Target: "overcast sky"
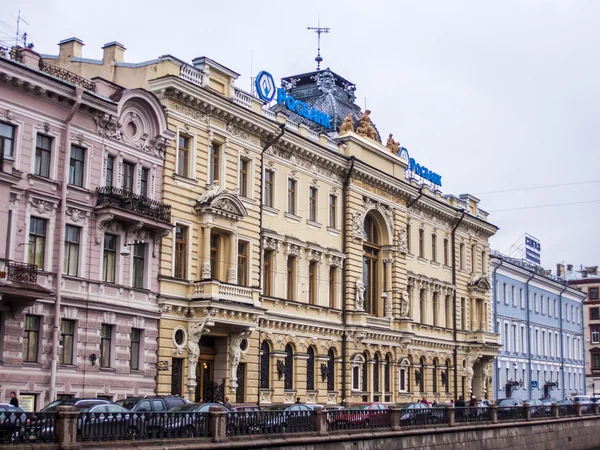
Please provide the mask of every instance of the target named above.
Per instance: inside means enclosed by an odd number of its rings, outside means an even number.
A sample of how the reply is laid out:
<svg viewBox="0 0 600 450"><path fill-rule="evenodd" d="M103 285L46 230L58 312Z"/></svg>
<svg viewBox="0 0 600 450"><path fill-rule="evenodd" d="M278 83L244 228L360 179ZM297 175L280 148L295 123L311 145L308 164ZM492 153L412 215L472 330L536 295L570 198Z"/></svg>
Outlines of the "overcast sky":
<svg viewBox="0 0 600 450"><path fill-rule="evenodd" d="M242 74L237 86L249 90L251 76L264 69L279 78L316 69L316 36L305 28L318 24L332 28L322 39L323 66L357 84L357 101L363 108L365 101L382 136L392 133L417 161L442 175L443 192L456 194L468 192L481 198L481 207L490 212L490 221L501 228L491 245L505 252L525 231L541 239L543 266L553 269L556 262L593 265L600 263L600 244L596 230L600 215L600 182L587 183L599 179L600 157L597 150L600 89L600 1L553 1L365 1L206 1L106 0L101 3L67 0L13 0L11 10L5 7L0 17L0 39L6 40L7 24L14 29L18 9L30 25L25 27L38 52L58 54L57 42L74 35L85 42L84 57L101 58L101 45L116 40L127 46L125 60L136 63L168 53L188 61L197 56L207 56ZM568 186L495 193L488 192L579 182ZM564 207L529 208L566 203Z"/></svg>

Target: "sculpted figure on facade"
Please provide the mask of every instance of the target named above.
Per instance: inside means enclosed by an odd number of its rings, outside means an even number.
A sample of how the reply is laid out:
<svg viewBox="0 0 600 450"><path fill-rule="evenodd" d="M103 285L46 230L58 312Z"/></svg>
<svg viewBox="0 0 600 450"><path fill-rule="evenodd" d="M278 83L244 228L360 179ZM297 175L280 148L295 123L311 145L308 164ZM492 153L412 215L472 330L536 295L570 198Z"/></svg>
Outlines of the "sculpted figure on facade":
<svg viewBox="0 0 600 450"><path fill-rule="evenodd" d="M409 295L408 293L405 289L402 293L401 298L400 318L407 318L409 314Z"/></svg>
<svg viewBox="0 0 600 450"><path fill-rule="evenodd" d="M358 278L356 282L356 309L359 311L364 311L364 298L365 286L361 278Z"/></svg>
<svg viewBox="0 0 600 450"><path fill-rule="evenodd" d="M243 353L247 352L248 347L246 347L246 351L242 350L241 345L244 339L246 339L251 335L250 331L244 331L246 332L236 333L231 335L230 340L230 391L235 392L238 385L237 382L237 370Z"/></svg>
<svg viewBox="0 0 600 450"><path fill-rule="evenodd" d="M399 242L398 246L401 253L406 253L408 252L407 231L405 227L401 227L399 231L398 238Z"/></svg>
<svg viewBox="0 0 600 450"><path fill-rule="evenodd" d="M474 374L474 370L473 366L478 359L480 358L481 354L479 351L476 355L468 356L467 355L466 362L465 372L467 379L468 390L470 394L473 392L472 387L473 378Z"/></svg>
<svg viewBox="0 0 600 450"><path fill-rule="evenodd" d="M399 151L400 146L400 142L398 142L394 141L392 132L390 133L386 143L386 146L392 153L397 154Z"/></svg>
<svg viewBox="0 0 600 450"><path fill-rule="evenodd" d="M359 239L366 239L366 234L364 230L364 214L358 211L354 213L353 220L353 237Z"/></svg>
<svg viewBox="0 0 600 450"><path fill-rule="evenodd" d="M340 127L340 136L344 135L351 131L353 132L354 131L354 127L352 113L349 113L343 121Z"/></svg>
<svg viewBox="0 0 600 450"><path fill-rule="evenodd" d="M367 109L363 114L360 119L359 126L356 131L359 135L366 137L370 139L377 140L377 134L373 126L371 121L370 116L371 111Z"/></svg>
<svg viewBox="0 0 600 450"><path fill-rule="evenodd" d="M206 192L199 196L197 200L198 203L201 204L205 203L211 200L219 194L225 191L225 189L219 187L219 183L218 180L214 180L212 184L208 186Z"/></svg>

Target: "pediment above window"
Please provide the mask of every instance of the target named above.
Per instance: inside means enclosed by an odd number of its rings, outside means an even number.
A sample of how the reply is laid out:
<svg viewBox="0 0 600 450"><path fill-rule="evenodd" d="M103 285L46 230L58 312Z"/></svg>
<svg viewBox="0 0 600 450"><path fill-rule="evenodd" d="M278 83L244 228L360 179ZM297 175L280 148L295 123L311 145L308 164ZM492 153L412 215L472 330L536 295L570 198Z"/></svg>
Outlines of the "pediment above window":
<svg viewBox="0 0 600 450"><path fill-rule="evenodd" d="M481 274L475 274L471 279L468 284L468 288L471 293L477 293L484 294L490 291L491 287L490 283L487 278Z"/></svg>
<svg viewBox="0 0 600 450"><path fill-rule="evenodd" d="M220 190L217 185L216 190L212 187L204 194L198 198L195 208L200 214L212 213L212 214L226 217L231 219L240 220L248 215L247 210L239 199L237 195L228 192L224 190Z"/></svg>

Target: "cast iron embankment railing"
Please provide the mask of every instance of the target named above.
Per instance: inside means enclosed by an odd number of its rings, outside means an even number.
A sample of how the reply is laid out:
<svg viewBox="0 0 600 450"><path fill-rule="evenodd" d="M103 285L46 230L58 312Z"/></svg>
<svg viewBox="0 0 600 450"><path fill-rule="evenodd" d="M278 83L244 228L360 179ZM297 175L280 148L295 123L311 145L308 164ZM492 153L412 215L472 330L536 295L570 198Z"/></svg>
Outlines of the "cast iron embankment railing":
<svg viewBox="0 0 600 450"><path fill-rule="evenodd" d="M488 407L454 407L455 415L455 422L462 423L480 422L491 421L491 409Z"/></svg>
<svg viewBox="0 0 600 450"><path fill-rule="evenodd" d="M497 407L497 416L499 421L508 420L516 420L525 418L525 408L522 406L512 406L508 407Z"/></svg>
<svg viewBox="0 0 600 450"><path fill-rule="evenodd" d="M594 414L594 405L592 404L584 404L582 405L581 406L581 411L582 415Z"/></svg>
<svg viewBox="0 0 600 450"><path fill-rule="evenodd" d="M389 410L373 410L350 409L346 410L335 410L326 412L328 430L332 431L339 430L366 429L377 428L388 428L391 426Z"/></svg>
<svg viewBox="0 0 600 450"><path fill-rule="evenodd" d="M89 413L85 412L81 413L77 421L77 441L84 441L136 440L202 437L209 437L209 413L172 411L172 412L106 413L95 412Z"/></svg>
<svg viewBox="0 0 600 450"><path fill-rule="evenodd" d="M10 412L0 412L0 443L7 444L21 444L25 443L30 444L49 443L58 442L56 431L56 413L34 412L20 412L16 413Z"/></svg>
<svg viewBox="0 0 600 450"><path fill-rule="evenodd" d="M400 426L423 426L431 424L445 423L445 407L426 407L424 408L400 408Z"/></svg>
<svg viewBox="0 0 600 450"><path fill-rule="evenodd" d="M96 206L112 206L124 209L163 221L170 222L171 218L171 205L163 203L150 199L145 196L134 193L128 190L111 186L97 187L97 201Z"/></svg>
<svg viewBox="0 0 600 450"><path fill-rule="evenodd" d="M574 404L570 404L566 405L559 405L559 416L561 417L565 416L576 415L576 405Z"/></svg>
<svg viewBox="0 0 600 450"><path fill-rule="evenodd" d="M267 411L229 412L227 419L227 435L269 434L278 433L288 433L307 432L314 431L314 411Z"/></svg>

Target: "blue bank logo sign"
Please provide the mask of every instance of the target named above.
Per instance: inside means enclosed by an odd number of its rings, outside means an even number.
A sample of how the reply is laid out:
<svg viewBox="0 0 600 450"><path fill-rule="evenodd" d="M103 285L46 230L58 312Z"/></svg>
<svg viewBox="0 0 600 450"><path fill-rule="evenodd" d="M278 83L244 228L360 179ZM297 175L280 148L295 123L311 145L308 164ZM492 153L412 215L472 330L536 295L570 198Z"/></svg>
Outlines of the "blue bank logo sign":
<svg viewBox="0 0 600 450"><path fill-rule="evenodd" d="M276 89L274 80L271 74L265 71L261 71L255 79L255 86L258 97L268 103L272 101L275 95Z"/></svg>
<svg viewBox="0 0 600 450"><path fill-rule="evenodd" d="M437 186L442 187L442 176L436 173L430 169L417 163L414 158L410 158L407 149L402 146L398 152L398 156L402 158L407 160L409 164L406 169L407 175L414 175Z"/></svg>

